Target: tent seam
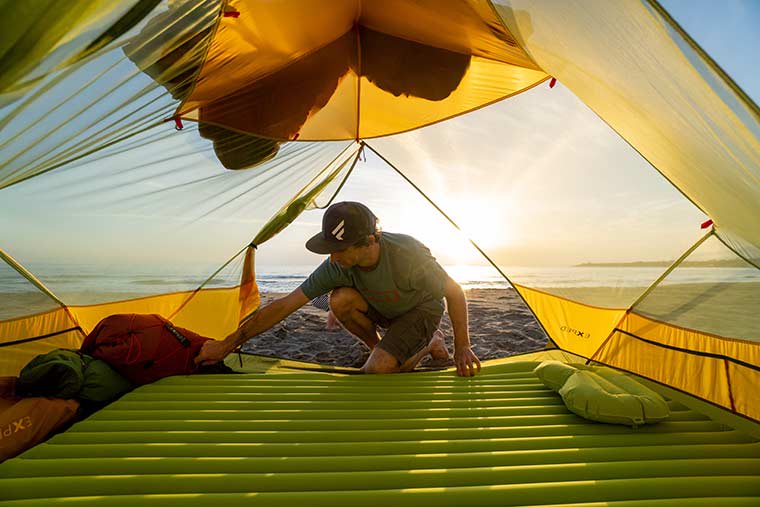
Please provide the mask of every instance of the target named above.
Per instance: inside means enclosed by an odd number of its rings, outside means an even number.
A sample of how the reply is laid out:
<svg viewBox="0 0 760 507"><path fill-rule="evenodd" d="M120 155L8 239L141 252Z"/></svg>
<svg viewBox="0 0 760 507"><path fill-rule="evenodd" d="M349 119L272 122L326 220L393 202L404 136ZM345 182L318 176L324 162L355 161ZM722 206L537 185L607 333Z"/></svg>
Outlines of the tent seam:
<svg viewBox="0 0 760 507"><path fill-rule="evenodd" d="M247 249L249 245L247 245L236 253L214 272L194 290L187 297L167 318L169 321L173 318L193 299L196 294L202 290L204 286L208 283L226 267L238 257Z"/></svg>
<svg viewBox="0 0 760 507"><path fill-rule="evenodd" d="M731 404L731 410L735 412L736 410L734 398L732 388L728 360L724 360L724 363L726 375L728 391L729 400Z"/></svg>
<svg viewBox="0 0 760 507"><path fill-rule="evenodd" d="M727 356L722 354L686 349L684 348L662 343L639 336L633 333L617 328L614 331L644 342L654 346L660 347L695 356L706 357L714 359L720 359L734 363L734 364L760 372L760 366Z"/></svg>
<svg viewBox="0 0 760 507"><path fill-rule="evenodd" d="M608 335L594 352L591 356L586 362L587 365L596 360L596 356L601 352L614 335L618 329L621 324L625 321L630 313L630 309L626 310L621 318L616 325L614 325L612 329Z"/></svg>
<svg viewBox="0 0 760 507"><path fill-rule="evenodd" d="M760 266L756 264L751 260L747 258L735 249L716 231L715 236L720 242L736 255L743 260L754 267L760 270Z"/></svg>
<svg viewBox="0 0 760 507"><path fill-rule="evenodd" d="M634 371L606 363L601 363L614 369L634 375L652 382L658 385L686 395L703 402L723 410L726 410L733 414L755 423L760 423L760 419L756 419L741 412L736 411L732 411L727 407L709 399L697 395L691 392L678 388L655 379Z"/></svg>
<svg viewBox="0 0 760 507"><path fill-rule="evenodd" d="M197 85L201 73L207 62L209 52L220 26L229 0L222 0L220 3L219 10L216 23L214 25L213 32L209 35L209 39L206 45L202 61L192 79L192 85L191 87L178 105L173 116L183 116L185 113L180 112L189 97L191 97Z"/></svg>
<svg viewBox="0 0 760 507"><path fill-rule="evenodd" d="M743 104L756 116L756 120L760 121L760 109L758 106L730 76L719 64L712 59L709 55L670 15L667 10L662 7L657 0L646 0L652 7L692 48L698 55L712 70L718 74L738 97Z"/></svg>
<svg viewBox="0 0 760 507"><path fill-rule="evenodd" d="M374 139L380 139L410 132L421 129L471 113L526 92L551 79L551 76L546 75L543 78L521 89L507 95L501 96L496 98L491 101L470 109L465 110L452 115L423 124L417 125L406 129L373 136L362 136L359 141ZM320 142L337 142L350 140L357 141L353 137L347 138L344 137L323 139L309 138L290 139L264 136L254 133L241 131L233 129L229 129L237 132L256 136L275 141L299 143ZM182 115L186 114L181 112L180 116L186 121L199 122L199 120L191 118L187 118ZM218 123L210 122L204 120L204 123L210 123L222 127L229 128ZM534 71L539 72L546 74L542 71ZM164 124L167 120L162 121Z"/></svg>
<svg viewBox="0 0 760 507"><path fill-rule="evenodd" d="M364 149L364 145L360 144L360 149L356 152L354 160L346 175L328 202L328 203L323 206L316 206L317 209L324 209L330 206L334 200L340 192L346 183L353 172Z"/></svg>
<svg viewBox="0 0 760 507"><path fill-rule="evenodd" d="M729 341L751 345L759 345L755 341L738 338L729 337L720 335L714 333L710 333L699 330L676 325L672 323L652 318L644 314L633 311L631 311L629 315L633 315L655 323L667 326L682 331L694 333L704 336L716 339Z"/></svg>
<svg viewBox="0 0 760 507"><path fill-rule="evenodd" d="M77 326L54 332L43 335L21 339L13 341L0 343L0 348L41 340L49 338L62 334L74 331L78 331L84 335L82 328L78 324Z"/></svg>

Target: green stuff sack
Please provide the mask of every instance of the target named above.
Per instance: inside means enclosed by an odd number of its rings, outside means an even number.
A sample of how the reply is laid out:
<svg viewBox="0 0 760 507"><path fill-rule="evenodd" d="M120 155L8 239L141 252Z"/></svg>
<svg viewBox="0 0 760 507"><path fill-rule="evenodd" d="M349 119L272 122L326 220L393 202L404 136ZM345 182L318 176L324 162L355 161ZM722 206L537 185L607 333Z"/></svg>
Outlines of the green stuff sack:
<svg viewBox="0 0 760 507"><path fill-rule="evenodd" d="M45 354L36 356L20 372L16 388L19 395L26 397L35 396L68 399L76 398L84 383L86 362L78 353L68 350L58 349Z"/></svg>
<svg viewBox="0 0 760 507"><path fill-rule="evenodd" d="M87 364L84 374L84 380L80 391L77 397L83 401L98 403L104 403L109 402L119 397L133 388L132 384L125 378L118 373L105 362L85 355L84 357Z"/></svg>
<svg viewBox="0 0 760 507"><path fill-rule="evenodd" d="M104 403L117 398L133 388L130 382L110 367L107 363L76 351L61 349L57 349L46 354L40 355L31 360L21 371L16 388L19 395L27 397L34 396L67 399L77 398L83 401L98 403Z"/></svg>

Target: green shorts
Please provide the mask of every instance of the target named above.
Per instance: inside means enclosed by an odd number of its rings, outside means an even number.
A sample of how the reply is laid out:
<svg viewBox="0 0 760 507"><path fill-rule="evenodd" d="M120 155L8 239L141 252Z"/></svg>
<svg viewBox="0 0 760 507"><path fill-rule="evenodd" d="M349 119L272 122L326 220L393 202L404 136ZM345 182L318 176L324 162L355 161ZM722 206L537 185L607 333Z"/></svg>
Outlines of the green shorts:
<svg viewBox="0 0 760 507"><path fill-rule="evenodd" d="M378 326L385 329L385 333L377 346L395 357L401 366L428 345L434 333L438 328L442 317L442 312L437 312L415 308L404 314L393 319L386 318L370 305L366 315L371 320Z"/></svg>

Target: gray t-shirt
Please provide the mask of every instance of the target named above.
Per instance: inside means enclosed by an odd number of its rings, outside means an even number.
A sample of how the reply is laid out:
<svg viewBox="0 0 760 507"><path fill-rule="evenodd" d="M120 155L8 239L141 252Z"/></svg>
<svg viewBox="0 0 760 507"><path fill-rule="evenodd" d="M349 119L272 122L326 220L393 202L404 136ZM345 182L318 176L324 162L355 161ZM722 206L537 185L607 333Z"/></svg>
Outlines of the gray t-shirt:
<svg viewBox="0 0 760 507"><path fill-rule="evenodd" d="M383 232L380 236L380 257L377 266L370 271L357 267L346 269L326 259L309 277L300 287L310 300L339 287L352 287L358 290L368 303L386 318L393 319L416 307L436 313L441 313L443 309L444 288L447 275L429 251L422 243L410 236L396 233Z"/></svg>

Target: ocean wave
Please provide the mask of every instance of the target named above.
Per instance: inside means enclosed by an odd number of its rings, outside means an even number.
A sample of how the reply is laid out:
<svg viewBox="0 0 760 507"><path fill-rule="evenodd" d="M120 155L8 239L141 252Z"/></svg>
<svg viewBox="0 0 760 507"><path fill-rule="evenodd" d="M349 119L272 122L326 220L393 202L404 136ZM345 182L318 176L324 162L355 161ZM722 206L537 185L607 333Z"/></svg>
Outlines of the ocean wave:
<svg viewBox="0 0 760 507"><path fill-rule="evenodd" d="M177 285L195 288L199 286L203 283L203 280L189 279L148 279L144 280L133 280L129 283L133 285L154 286L177 286ZM205 285L206 287L233 286L238 283L225 280L210 280Z"/></svg>
<svg viewBox="0 0 760 507"><path fill-rule="evenodd" d="M269 280L273 281L278 280L304 280L308 277L301 274L285 275L273 275L263 274L256 277L262 280Z"/></svg>

